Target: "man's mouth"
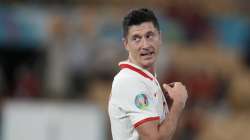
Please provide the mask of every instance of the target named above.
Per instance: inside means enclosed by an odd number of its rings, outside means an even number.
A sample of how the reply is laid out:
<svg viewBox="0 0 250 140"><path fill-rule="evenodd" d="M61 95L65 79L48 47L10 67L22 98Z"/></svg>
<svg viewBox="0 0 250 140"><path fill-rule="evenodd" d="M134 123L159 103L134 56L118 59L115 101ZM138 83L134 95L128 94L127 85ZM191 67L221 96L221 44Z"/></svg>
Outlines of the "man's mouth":
<svg viewBox="0 0 250 140"><path fill-rule="evenodd" d="M150 56L154 54L154 51L149 52L148 50L148 52L144 52L139 55L144 56Z"/></svg>

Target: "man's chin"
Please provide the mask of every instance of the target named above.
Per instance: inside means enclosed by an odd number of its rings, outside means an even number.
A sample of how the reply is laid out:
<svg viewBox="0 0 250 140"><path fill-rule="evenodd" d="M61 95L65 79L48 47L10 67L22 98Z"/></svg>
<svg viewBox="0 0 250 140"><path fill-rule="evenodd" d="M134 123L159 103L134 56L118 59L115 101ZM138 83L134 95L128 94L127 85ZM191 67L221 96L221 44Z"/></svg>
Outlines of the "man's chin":
<svg viewBox="0 0 250 140"><path fill-rule="evenodd" d="M142 66L145 68L150 68L154 65L155 61L151 60L146 60L142 62Z"/></svg>

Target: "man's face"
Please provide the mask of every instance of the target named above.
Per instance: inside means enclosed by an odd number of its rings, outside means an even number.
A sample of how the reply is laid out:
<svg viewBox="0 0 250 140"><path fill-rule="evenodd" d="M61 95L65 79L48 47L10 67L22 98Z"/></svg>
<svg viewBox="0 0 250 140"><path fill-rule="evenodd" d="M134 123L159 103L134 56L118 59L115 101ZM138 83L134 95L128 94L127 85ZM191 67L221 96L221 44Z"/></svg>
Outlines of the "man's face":
<svg viewBox="0 0 250 140"><path fill-rule="evenodd" d="M147 69L153 66L156 60L157 56L159 52L159 49L161 45L161 37L160 33L154 26L152 22L145 22L139 25L134 25L129 27L128 34L126 38L123 41L125 47L129 53L129 58L131 62L143 68Z"/></svg>

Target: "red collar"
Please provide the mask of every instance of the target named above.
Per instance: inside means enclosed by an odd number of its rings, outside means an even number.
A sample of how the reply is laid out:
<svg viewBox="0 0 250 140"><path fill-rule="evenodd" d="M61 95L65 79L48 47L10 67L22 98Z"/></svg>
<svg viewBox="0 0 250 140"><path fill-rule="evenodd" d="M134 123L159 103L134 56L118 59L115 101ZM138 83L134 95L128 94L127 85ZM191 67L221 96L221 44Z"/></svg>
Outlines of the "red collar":
<svg viewBox="0 0 250 140"><path fill-rule="evenodd" d="M136 72L146 78L150 79L152 82L153 79L154 78L139 68L137 68L137 67L132 65L132 64L124 62L121 63L119 63L120 68L122 69L127 68L131 70Z"/></svg>

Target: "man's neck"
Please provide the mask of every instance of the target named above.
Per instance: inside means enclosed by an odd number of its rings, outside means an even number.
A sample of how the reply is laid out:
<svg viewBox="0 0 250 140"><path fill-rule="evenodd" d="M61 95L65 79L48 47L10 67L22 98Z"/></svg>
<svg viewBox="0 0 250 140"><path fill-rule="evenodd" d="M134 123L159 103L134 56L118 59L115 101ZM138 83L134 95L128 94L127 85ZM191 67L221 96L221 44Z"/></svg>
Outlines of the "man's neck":
<svg viewBox="0 0 250 140"><path fill-rule="evenodd" d="M134 63L136 62L132 60L134 59L129 58L128 61L129 62L138 66L142 68L147 70L148 71L153 75L155 75L155 69L154 65L150 66L151 67L146 67L141 65L137 63Z"/></svg>

